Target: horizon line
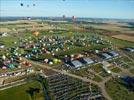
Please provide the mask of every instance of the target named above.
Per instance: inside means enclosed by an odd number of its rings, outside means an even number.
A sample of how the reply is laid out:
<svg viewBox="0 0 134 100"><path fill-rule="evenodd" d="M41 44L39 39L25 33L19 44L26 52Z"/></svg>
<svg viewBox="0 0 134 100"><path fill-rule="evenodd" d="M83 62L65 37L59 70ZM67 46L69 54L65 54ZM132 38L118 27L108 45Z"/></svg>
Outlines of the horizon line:
<svg viewBox="0 0 134 100"><path fill-rule="evenodd" d="M112 17L114 18L106 17L90 17L82 16L84 17L81 16L77 17L76 15L76 18L87 18L100 19L115 19L128 20L134 20L134 18L116 18ZM52 18L50 17L55 18L62 18L62 16L0 16L0 18L5 17L31 17L35 18L39 17L42 18L40 17ZM68 18L72 18L72 16L67 16L69 17L65 17Z"/></svg>

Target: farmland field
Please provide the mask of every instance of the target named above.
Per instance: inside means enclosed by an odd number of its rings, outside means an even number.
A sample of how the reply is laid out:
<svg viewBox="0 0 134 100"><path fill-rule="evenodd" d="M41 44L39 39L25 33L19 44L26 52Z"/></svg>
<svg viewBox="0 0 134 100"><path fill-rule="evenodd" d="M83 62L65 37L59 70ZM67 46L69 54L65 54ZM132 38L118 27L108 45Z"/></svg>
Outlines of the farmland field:
<svg viewBox="0 0 134 100"><path fill-rule="evenodd" d="M113 35L112 37L119 39L126 40L132 42L134 42L134 37L133 36L123 35Z"/></svg>

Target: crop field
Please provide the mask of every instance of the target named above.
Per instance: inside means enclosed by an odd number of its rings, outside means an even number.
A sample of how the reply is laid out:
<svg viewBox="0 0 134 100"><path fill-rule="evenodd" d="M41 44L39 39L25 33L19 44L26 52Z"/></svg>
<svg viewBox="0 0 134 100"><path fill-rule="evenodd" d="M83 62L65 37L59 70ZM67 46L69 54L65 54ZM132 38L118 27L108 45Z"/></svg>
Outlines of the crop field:
<svg viewBox="0 0 134 100"><path fill-rule="evenodd" d="M65 75L60 74L56 74L58 75L55 75L48 77L48 84L50 91L54 97L55 99L56 100L63 100L63 98L65 98L69 100L76 100L78 99L83 100L87 100L90 95L90 98L92 98L92 96L96 98L97 99L104 99L100 92L100 91L97 86L89 83L85 83L77 79L72 78Z"/></svg>
<svg viewBox="0 0 134 100"><path fill-rule="evenodd" d="M112 37L123 40L128 40L126 41L134 42L134 36L122 35L113 35Z"/></svg>
<svg viewBox="0 0 134 100"><path fill-rule="evenodd" d="M129 24L125 23L112 22L111 20L111 22L99 23L92 23L92 22L88 24L85 25L85 27L92 27L97 29L101 29L113 32L116 32L117 35L119 31L120 32L124 34L131 34L131 36L134 32L133 28L134 30L134 27L133 26L129 26Z"/></svg>
<svg viewBox="0 0 134 100"><path fill-rule="evenodd" d="M40 24L35 21L29 21L25 20L27 21L24 20L23 21L9 22L11 23L3 22L2 24L2 21L0 25L1 29L0 27L0 32L24 32L26 30L32 31L39 30L43 30L54 29L54 27L52 27L49 25L45 23L45 24L42 23Z"/></svg>

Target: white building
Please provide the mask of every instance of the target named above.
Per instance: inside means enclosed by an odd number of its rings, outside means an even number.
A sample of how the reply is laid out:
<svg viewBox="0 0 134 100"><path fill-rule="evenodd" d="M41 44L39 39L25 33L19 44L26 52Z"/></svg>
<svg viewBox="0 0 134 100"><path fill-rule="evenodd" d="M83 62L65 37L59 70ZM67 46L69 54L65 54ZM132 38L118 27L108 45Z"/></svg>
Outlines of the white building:
<svg viewBox="0 0 134 100"><path fill-rule="evenodd" d="M0 37L3 37L9 35L5 32L0 32Z"/></svg>

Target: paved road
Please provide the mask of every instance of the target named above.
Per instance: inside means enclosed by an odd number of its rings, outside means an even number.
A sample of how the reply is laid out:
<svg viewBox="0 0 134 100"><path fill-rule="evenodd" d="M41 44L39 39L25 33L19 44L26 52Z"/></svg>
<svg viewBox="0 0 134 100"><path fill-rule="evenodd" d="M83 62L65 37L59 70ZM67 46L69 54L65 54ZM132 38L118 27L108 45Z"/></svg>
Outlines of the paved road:
<svg viewBox="0 0 134 100"><path fill-rule="evenodd" d="M28 61L29 62L33 65L35 66L33 67L39 67L45 69L43 68L48 69L62 74L67 75L71 77L79 79L85 82L89 82L95 84L96 85L101 89L103 96L109 100L112 100L107 93L105 89L105 82L106 82L111 78L106 79L104 82L100 83L97 82L86 78L84 78L80 76L78 76L74 74L72 74L62 70L54 69L53 67L47 66L37 62L34 62L30 60L28 60L24 58L24 60Z"/></svg>

